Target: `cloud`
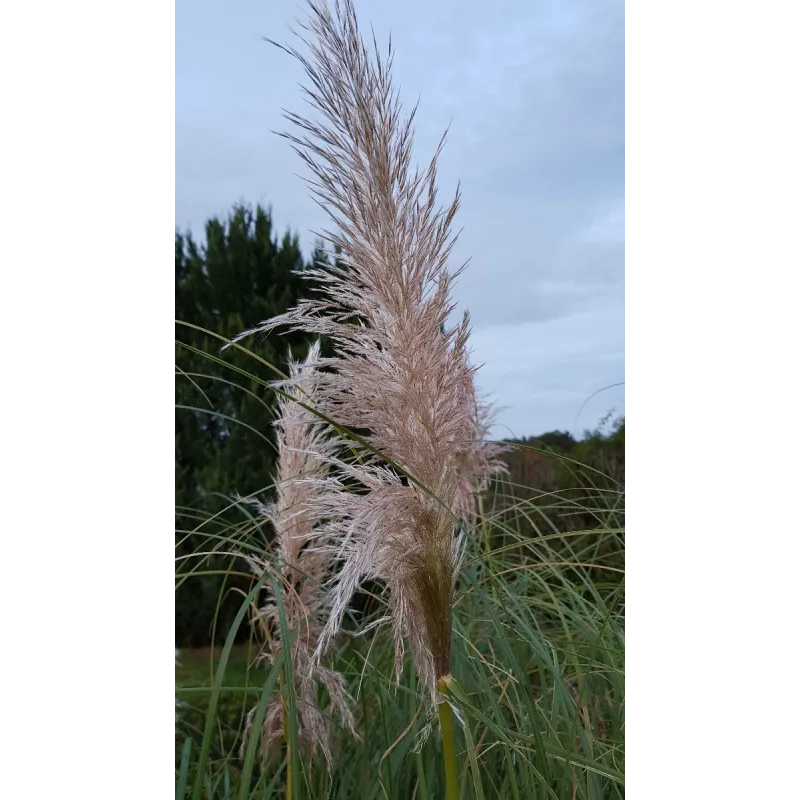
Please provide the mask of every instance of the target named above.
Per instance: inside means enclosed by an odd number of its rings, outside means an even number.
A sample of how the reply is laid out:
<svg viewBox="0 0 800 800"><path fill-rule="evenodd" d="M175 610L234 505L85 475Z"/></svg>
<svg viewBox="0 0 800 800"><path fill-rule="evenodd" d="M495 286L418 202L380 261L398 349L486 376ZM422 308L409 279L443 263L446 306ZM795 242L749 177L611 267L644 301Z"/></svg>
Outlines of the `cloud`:
<svg viewBox="0 0 800 800"><path fill-rule="evenodd" d="M473 357L480 366L477 383L482 389L491 391L503 408L498 417L498 425L493 432L494 436L527 435L563 428L577 435L592 427L608 410L624 413L624 397L622 389L590 399L594 391L624 380L624 320L612 307L582 311L550 320L494 325L474 329L472 339Z"/></svg>
<svg viewBox="0 0 800 800"><path fill-rule="evenodd" d="M380 47L392 31L396 82L407 108L420 97L415 152L421 163L431 155L444 129L453 122L439 170L440 197L445 202L460 180L464 202L456 224L464 229L454 250L454 265L470 260L454 291L459 305L472 313L476 355L487 362L478 383L508 408L500 420L522 435L557 427L572 429L575 414L591 392L624 379L624 5L616 0L545 0L541 2L464 0L409 0L401 6L370 0L356 0L361 19L373 24ZM300 69L287 55L261 41L262 36L289 41L288 26L303 7L296 0L246 1L177 0L176 13L176 224L198 233L208 216L224 214L240 199L272 205L276 226L299 231L305 252L310 252L313 236L327 222L296 175L302 167L285 142L269 132L283 127L281 108L300 108ZM602 396L587 407L581 428L593 426L612 398Z"/></svg>

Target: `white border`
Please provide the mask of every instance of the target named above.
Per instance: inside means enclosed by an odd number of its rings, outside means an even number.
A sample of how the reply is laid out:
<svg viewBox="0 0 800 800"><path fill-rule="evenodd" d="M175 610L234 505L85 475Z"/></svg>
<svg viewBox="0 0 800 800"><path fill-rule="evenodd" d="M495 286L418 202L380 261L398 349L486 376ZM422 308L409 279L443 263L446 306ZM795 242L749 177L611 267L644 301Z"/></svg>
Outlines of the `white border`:
<svg viewBox="0 0 800 800"><path fill-rule="evenodd" d="M130 6L108 3L11 4L3 12L2 246L3 404L3 647L4 793L11 796L151 797L169 793L173 772L173 604L172 269L174 222L174 7L154 0ZM792 676L796 671L798 529L795 508L797 478L797 295L799 197L797 7L791 3L631 3L627 20L627 410L629 454L627 789L633 798L789 797L796 788L798 695Z"/></svg>
<svg viewBox="0 0 800 800"><path fill-rule="evenodd" d="M798 373L797 301L800 224L798 150L798 8L791 3L630 3L626 14L626 371L628 527L627 571L626 790L633 799L788 797L796 793L798 693L790 676L796 673L798 524L794 501L798 474L797 399L791 388Z"/></svg>
<svg viewBox="0 0 800 800"><path fill-rule="evenodd" d="M3 438L2 598L3 796L137 798L171 796L174 775L173 660L168 656L174 644L174 393L173 389L174 127L174 5L150 0L132 5L103 2L7 3L0 14L2 96L0 296L3 308Z"/></svg>

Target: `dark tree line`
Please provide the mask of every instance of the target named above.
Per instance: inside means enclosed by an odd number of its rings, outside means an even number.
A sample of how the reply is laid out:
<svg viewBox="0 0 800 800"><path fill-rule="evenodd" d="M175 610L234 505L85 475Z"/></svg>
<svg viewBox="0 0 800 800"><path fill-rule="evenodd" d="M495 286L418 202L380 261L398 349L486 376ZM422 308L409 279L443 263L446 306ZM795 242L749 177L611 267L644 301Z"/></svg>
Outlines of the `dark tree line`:
<svg viewBox="0 0 800 800"><path fill-rule="evenodd" d="M306 285L294 272L309 267L302 257L296 235L276 236L269 211L237 206L226 220L212 219L205 225L205 243L201 247L190 234L175 233L176 305L176 417L175 438L176 546L179 559L179 585L176 595L176 635L179 646L207 643L217 608L219 629L224 632L242 599L227 590L242 581L212 572L230 569L231 558L222 556L201 560L194 553L226 549L224 537L230 537L248 522L240 509L231 507L234 495L270 494L275 452L270 427L275 396L263 383L279 376L249 354L232 349L220 354L224 341L197 328L229 338L295 305ZM242 342L253 354L284 372L290 348L295 358L304 356L308 341L296 334ZM190 570L200 570L205 574L184 580Z"/></svg>

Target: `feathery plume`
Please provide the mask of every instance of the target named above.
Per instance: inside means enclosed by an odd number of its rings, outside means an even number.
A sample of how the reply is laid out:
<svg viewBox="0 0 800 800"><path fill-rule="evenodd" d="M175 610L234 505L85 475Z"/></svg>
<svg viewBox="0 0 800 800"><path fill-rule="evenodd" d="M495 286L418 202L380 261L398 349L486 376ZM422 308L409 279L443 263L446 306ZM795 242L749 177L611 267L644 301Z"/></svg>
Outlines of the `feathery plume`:
<svg viewBox="0 0 800 800"><path fill-rule="evenodd" d="M308 543L313 533L316 483L325 476L334 447L314 414L299 403L312 406L320 344L314 342L304 363L289 362L289 378L284 388L288 396L280 396L277 405L277 499L269 505L251 500L261 514L272 522L275 532L276 558L245 556L252 570L258 576L272 570L279 576L288 631L296 635L292 645L291 656L296 684L298 737L309 755L319 745L329 763L333 731L330 718L317 706L317 686L322 683L330 698L330 712L337 712L343 725L355 734L353 717L349 707L350 699L340 673L322 666L314 656L323 628L321 618L326 610L322 584L330 574L332 563L330 552ZM268 638L258 657L272 663L284 646L278 625L278 607L273 597L256 614ZM279 695L270 700L260 737L262 757L267 758L284 733L283 706ZM247 715L243 753L255 711L254 707Z"/></svg>
<svg viewBox="0 0 800 800"><path fill-rule="evenodd" d="M470 374L468 390L472 399L474 432L471 447L467 450L461 470L461 476L454 505L458 515L471 526L477 521L477 501L479 496L487 490L491 476L507 473L509 469L501 456L511 448L507 445L489 440L489 432L495 421L495 406L478 394Z"/></svg>
<svg viewBox="0 0 800 800"><path fill-rule="evenodd" d="M391 78L391 42L387 59L369 53L361 38L352 1L336 0L333 6L311 0L307 23L309 58L293 48L282 48L301 61L311 85L303 90L316 115L315 121L290 112L285 115L297 132L284 134L310 170L312 193L339 232L322 231L339 259L334 266L321 265L302 274L317 285L316 295L237 338L281 328L329 336L334 355L319 362L328 368L318 375L315 395L318 409L342 427L368 431L362 439L334 429L335 440L360 456L356 464L333 458L336 470L319 482L314 506L317 536L327 541L343 564L332 588L331 613L316 650L318 656L338 629L348 603L363 579L381 579L387 583L396 648L396 674L401 676L405 636L422 682L436 699L438 679L449 674L453 595L464 547L459 513L468 507L464 489L490 461L475 444L476 426L473 372L468 355L469 316L452 328L446 327L454 306L450 292L457 273L446 266L455 238L449 231L459 204L459 192L445 208L437 206L436 167L443 139L424 173L411 168L414 111L404 122ZM353 480L365 491L352 491Z"/></svg>

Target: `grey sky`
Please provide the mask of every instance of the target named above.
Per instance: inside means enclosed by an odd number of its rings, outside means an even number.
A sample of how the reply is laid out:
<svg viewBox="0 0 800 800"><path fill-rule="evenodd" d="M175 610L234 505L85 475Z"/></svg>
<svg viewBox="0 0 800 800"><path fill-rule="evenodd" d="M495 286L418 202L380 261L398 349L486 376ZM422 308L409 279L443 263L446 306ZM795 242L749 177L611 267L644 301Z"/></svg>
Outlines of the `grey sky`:
<svg viewBox="0 0 800 800"><path fill-rule="evenodd" d="M494 436L530 435L557 428L579 433L609 411L624 412L624 387L609 390L589 401L576 421L581 406L598 389L624 380L624 6L622 0L410 0L401 3L355 0L362 26L373 25L382 50L391 29L395 58L395 82L407 107L419 99L415 151L420 162L427 161L447 124L451 129L439 169L440 196L444 202L461 180L463 203L456 225L464 228L454 252L454 266L472 258L456 287L456 300L472 314L474 359L482 365L477 384L502 406ZM270 132L284 128L280 109L303 110L300 66L261 37L291 42L288 26L304 11L299 0L176 0L176 225L200 235L206 218L227 214L236 200L270 205L279 231L289 227L300 235L305 255L310 254L314 231L327 223L298 176L302 167L287 143Z"/></svg>

